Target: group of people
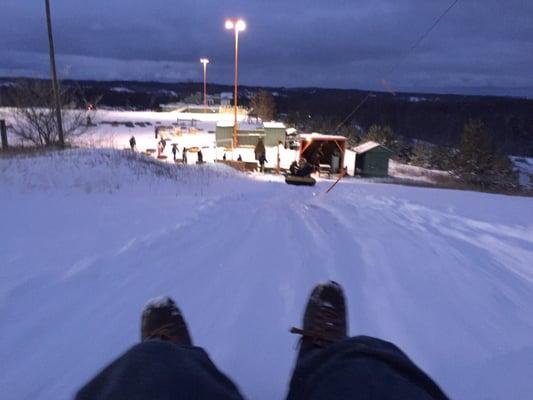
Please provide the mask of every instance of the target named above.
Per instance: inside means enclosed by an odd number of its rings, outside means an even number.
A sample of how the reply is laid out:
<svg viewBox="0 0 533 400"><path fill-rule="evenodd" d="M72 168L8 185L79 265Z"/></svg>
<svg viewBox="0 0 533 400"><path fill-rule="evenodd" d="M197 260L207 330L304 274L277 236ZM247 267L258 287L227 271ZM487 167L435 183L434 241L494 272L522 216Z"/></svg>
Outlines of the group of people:
<svg viewBox="0 0 533 400"><path fill-rule="evenodd" d="M293 161L290 166L289 169L291 175L296 176L303 177L309 177L314 170L314 166L312 164L308 163L306 159L302 157L297 163L297 161Z"/></svg>
<svg viewBox="0 0 533 400"><path fill-rule="evenodd" d="M290 174L294 176L307 177L316 169L316 165L310 164L303 156L298 162L294 161L289 168ZM261 172L265 172L265 164L269 162L266 157L266 149L261 138L255 148L255 158L259 163ZM166 147L166 139L162 136L158 143L158 158L162 155ZM178 145L174 143L172 145L172 153L174 162L178 161L179 152ZM187 147L183 147L182 152L182 162L187 165L188 159L187 157L188 151ZM129 141L130 147L132 151L135 151L136 145L136 140L134 136L132 136ZM197 154L198 155L198 159L197 163L200 164L204 163L203 158L203 154L200 149ZM239 153L237 161L243 161L242 157ZM224 152L223 160L226 160L226 155ZM317 164L317 160L315 160L314 164ZM157 130L156 132L156 138L157 136Z"/></svg>
<svg viewBox="0 0 533 400"><path fill-rule="evenodd" d="M431 378L417 366L394 344L377 338L366 336L349 337L344 291L338 283L330 281L316 286L311 293L305 309L301 328L292 328L290 332L300 335L298 352L287 396L287 400L376 399L444 400L448 397ZM144 308L141 318L141 341L106 367L78 391L75 400L115 400L226 399L239 400L243 398L236 384L216 367L203 348L195 346L184 317L173 299L165 296L151 301ZM263 380L270 378L264 371L254 371L262 376ZM218 345L228 344L222 339ZM262 349L270 353L274 349Z"/></svg>
<svg viewBox="0 0 533 400"><path fill-rule="evenodd" d="M161 137L158 143L158 157L160 157L163 153L166 148L167 140L163 137ZM178 145L173 142L171 151L172 151L174 163L178 160L179 152ZM135 136L130 136L129 143L131 151L136 151L136 145L137 145ZM188 149L184 146L182 150L182 162L187 165L187 157ZM198 163L203 163L203 155L200 149L198 153Z"/></svg>

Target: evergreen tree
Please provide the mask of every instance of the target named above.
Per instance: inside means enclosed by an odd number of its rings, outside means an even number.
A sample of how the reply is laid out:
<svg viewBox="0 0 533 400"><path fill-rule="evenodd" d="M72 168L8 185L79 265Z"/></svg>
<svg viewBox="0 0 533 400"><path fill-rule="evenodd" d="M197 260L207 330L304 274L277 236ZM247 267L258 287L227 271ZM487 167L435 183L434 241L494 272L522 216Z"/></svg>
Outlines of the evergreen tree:
<svg viewBox="0 0 533 400"><path fill-rule="evenodd" d="M465 182L484 189L495 189L512 190L517 188L517 175L509 158L498 151L494 145L482 122L478 120L471 120L464 126L458 151L454 161L454 170L455 175Z"/></svg>

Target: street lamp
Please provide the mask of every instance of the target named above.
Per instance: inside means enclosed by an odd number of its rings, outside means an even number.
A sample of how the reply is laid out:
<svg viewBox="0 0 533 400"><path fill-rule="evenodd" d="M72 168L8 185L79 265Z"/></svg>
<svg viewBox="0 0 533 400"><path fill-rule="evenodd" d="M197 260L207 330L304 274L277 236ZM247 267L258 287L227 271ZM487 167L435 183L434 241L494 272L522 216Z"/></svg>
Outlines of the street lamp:
<svg viewBox="0 0 533 400"><path fill-rule="evenodd" d="M210 61L206 58L203 58L199 60L203 65L203 69L204 89L204 95L203 93L204 101L204 113L208 112L207 111L207 85L206 81L207 75L207 65L209 62Z"/></svg>
<svg viewBox="0 0 533 400"><path fill-rule="evenodd" d="M237 133L238 129L237 122L237 111L238 103L237 99L238 95L238 44L239 32L246 30L246 23L241 19L236 20L234 19L228 19L225 23L225 28L229 30L234 30L235 34L235 66L234 89L234 116L233 139L233 148L237 147L238 143Z"/></svg>

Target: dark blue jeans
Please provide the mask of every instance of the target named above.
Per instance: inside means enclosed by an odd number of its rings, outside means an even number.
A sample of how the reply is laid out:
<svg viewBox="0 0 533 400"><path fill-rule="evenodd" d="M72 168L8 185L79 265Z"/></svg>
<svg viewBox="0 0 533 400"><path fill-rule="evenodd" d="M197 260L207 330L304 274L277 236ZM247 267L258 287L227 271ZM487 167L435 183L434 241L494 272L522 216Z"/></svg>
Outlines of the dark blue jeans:
<svg viewBox="0 0 533 400"><path fill-rule="evenodd" d="M299 355L290 385L288 400L348 399L447 399L439 387L423 372L395 345L375 338L358 336L334 344L326 348L310 349ZM76 400L128 400L207 399L243 399L237 387L213 365L203 348L180 346L160 341L147 341L133 347L108 366L78 392Z"/></svg>
<svg viewBox="0 0 533 400"><path fill-rule="evenodd" d="M148 400L205 399L239 400L243 399L236 386L223 374L216 367L209 358L206 352L199 347L174 345L168 342L155 340L146 341L134 346L104 369L75 395L77 400Z"/></svg>
<svg viewBox="0 0 533 400"><path fill-rule="evenodd" d="M378 339L366 336L357 336L331 345L326 348L318 348L310 349L299 355L289 388L288 400L357 399L447 399L447 397L428 375L421 370L394 344Z"/></svg>

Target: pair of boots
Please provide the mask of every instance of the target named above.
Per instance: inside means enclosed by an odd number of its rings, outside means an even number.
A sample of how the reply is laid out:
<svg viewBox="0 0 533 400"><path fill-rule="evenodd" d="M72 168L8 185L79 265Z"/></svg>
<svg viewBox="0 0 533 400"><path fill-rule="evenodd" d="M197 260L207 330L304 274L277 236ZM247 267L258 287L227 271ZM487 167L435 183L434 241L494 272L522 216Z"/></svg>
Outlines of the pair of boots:
<svg viewBox="0 0 533 400"><path fill-rule="evenodd" d="M303 356L309 349L326 347L331 344L347 338L346 306L343 290L338 283L330 281L326 283L317 285L312 292L307 303L303 320L303 328L292 328L291 332L302 336L301 340L299 357ZM141 341L157 339L170 342L179 345L192 346L193 344L187 325L181 312L174 301L168 297L164 297L150 301L142 312L141 324Z"/></svg>

